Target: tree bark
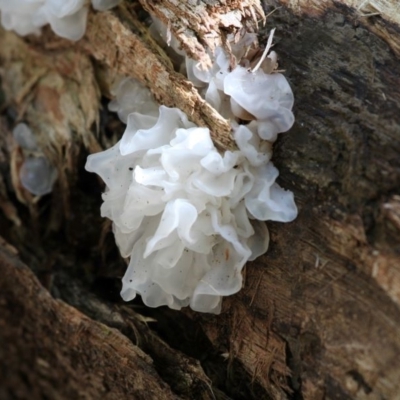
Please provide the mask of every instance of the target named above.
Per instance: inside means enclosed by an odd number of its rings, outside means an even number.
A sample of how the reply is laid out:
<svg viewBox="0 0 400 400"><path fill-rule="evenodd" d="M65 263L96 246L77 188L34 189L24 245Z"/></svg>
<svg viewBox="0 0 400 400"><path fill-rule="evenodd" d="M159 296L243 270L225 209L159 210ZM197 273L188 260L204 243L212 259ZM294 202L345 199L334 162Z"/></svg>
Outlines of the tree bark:
<svg viewBox="0 0 400 400"><path fill-rule="evenodd" d="M72 307L51 297L28 268L17 259L15 249L3 243L0 249L2 278L0 282L0 288L2 295L0 328L1 381L0 394L1 399L54 398L98 398L117 399L130 397L137 399L179 399L154 371L152 360L120 332L105 325L89 319Z"/></svg>
<svg viewBox="0 0 400 400"><path fill-rule="evenodd" d="M82 171L86 154L114 144L123 128L117 117L104 110L112 79L119 74L133 76L148 85L160 103L181 108L198 124L210 127L215 141L223 150L233 146L228 122L201 99L194 87L176 72L162 48L148 36L138 3L128 2L112 12L90 14L86 37L74 46L45 30L43 37L21 39L10 33L0 32L0 69L3 94L0 98L0 211L0 233L11 245L0 243L0 391L0 398L83 398L292 399L396 399L400 392L400 12L396 0L362 1L279 0L264 2L267 24L259 33L263 44L270 29L277 26L274 49L295 93L295 125L290 132L281 135L274 147L274 162L280 172L280 185L293 191L301 213L291 224L268 223L272 239L268 253L246 266L244 288L236 295L224 300L222 314L217 316L142 307L139 300L128 306L119 300L118 293L125 265L118 255L108 223L98 217L102 187L96 178ZM201 1L199 10L192 2L140 0L142 7L167 23L189 53L207 65L207 48L224 42L224 35L242 25L254 30L254 19L263 19L257 1ZM22 188L17 177L23 154L12 142L10 129L20 119L32 126L45 153L59 169L59 180L52 194L38 201ZM41 282L18 260L17 251Z"/></svg>

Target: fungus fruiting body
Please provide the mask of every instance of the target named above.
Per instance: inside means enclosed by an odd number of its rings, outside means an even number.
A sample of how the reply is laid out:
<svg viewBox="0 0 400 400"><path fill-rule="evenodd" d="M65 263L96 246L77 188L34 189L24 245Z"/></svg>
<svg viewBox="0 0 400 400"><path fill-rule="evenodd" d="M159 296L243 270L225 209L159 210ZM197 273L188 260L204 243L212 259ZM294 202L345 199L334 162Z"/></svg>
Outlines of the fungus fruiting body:
<svg viewBox="0 0 400 400"><path fill-rule="evenodd" d="M220 153L213 144L208 128L196 126L178 109L157 106L149 91L135 80L128 78L121 80L115 87L115 98L109 106L127 126L121 140L111 149L89 156L86 167L89 171L97 173L106 184L101 214L113 221L113 231L122 256L131 259L123 280L122 297L128 301L140 294L145 304L152 307L164 305L177 309L189 305L194 311L220 313L222 297L237 293L242 287L242 270L247 260L253 260L268 250L269 236L265 221L290 222L298 215L292 192L283 190L275 181L279 173L271 161L272 143L280 132L288 130L295 120L292 113L293 95L285 76L277 73L267 74L260 68L252 72L244 61L232 69L229 55L221 48L217 48L212 58L215 62L210 70L202 70L195 61L184 56L176 41L172 38L176 59L181 58L181 71L185 73L206 100L226 118L230 119L237 150ZM239 43L232 46L238 60L243 51L255 38L253 34L246 34ZM162 32L163 26L158 24L156 32Z"/></svg>
<svg viewBox="0 0 400 400"><path fill-rule="evenodd" d="M131 259L123 280L122 297L128 301L140 294L145 304L154 307L164 305L177 309L186 306L201 312L220 313L222 297L237 293L242 285L242 270L247 261L253 260L267 251L269 244L269 234L265 221L290 222L298 215L292 192L281 188L276 182L278 172L271 161L272 145L279 133L287 131L293 124L293 94L285 76L275 72L276 53L267 54L272 44L273 30L270 36L266 50L260 59L254 32L228 38L230 55L221 46L209 54L214 64L206 71L182 52L178 42L159 21L155 20L151 29L158 39L171 46L170 53L178 70L186 75L206 101L231 123L232 133L237 149L221 152L215 147L208 128L196 126L181 110L158 105L147 88L131 78L121 79L114 88L115 99L108 105L127 126L121 140L111 148L88 157L86 170L99 174L106 186L100 213L112 221L116 241L122 256ZM14 0L0 0L1 21L4 27L23 35L40 32L41 27L49 23L56 34L72 40L80 39L85 31L89 0ZM45 158L27 159L21 181L30 190L45 193L51 185L46 185L52 172L45 163ZM36 149L36 144L23 125L14 132L15 138L27 151ZM120 0L91 0L93 7L100 10L107 9L117 4Z"/></svg>
<svg viewBox="0 0 400 400"><path fill-rule="evenodd" d="M23 151L27 154L19 172L19 176L22 186L35 196L42 196L50 193L57 178L57 171L54 166L52 166L46 157L41 153L31 129L25 123L20 123L13 129L13 135L15 140Z"/></svg>
<svg viewBox="0 0 400 400"><path fill-rule="evenodd" d="M208 128L194 126L180 110L161 106L158 117L135 113L129 114L127 128L120 142L104 152L89 156L86 167L89 171L98 173L106 184L107 189L103 196L102 216L112 219L115 237L122 256L130 258L129 267L123 279L122 297L126 300L132 300L138 292L146 304L153 307L163 305L178 309L189 304L195 311L220 312L221 297L235 293L242 287L241 271L247 261L254 259L267 251L269 240L268 232L263 220L290 221L297 215L292 193L283 190L275 182L278 172L269 160L270 152L261 150L260 141L252 131L242 126L234 131L239 150L220 154L212 142Z"/></svg>
<svg viewBox="0 0 400 400"><path fill-rule="evenodd" d="M89 4L89 0L67 0L63 1L57 0L0 0L1 23L5 29L14 31L22 36L30 34L38 34L43 26L49 24L54 32L59 36L72 40L79 40L85 34L87 16ZM92 0L91 2L93 7L98 10L105 10L113 7L118 4L121 0Z"/></svg>

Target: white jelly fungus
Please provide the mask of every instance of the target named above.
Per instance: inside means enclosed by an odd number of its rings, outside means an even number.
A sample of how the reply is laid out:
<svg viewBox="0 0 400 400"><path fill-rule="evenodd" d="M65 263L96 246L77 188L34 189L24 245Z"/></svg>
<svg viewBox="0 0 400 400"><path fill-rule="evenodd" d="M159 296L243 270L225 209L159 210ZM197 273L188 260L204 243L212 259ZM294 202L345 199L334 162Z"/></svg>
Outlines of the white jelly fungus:
<svg viewBox="0 0 400 400"><path fill-rule="evenodd" d="M43 155L39 149L34 136L30 128L25 123L20 123L13 129L13 136L15 140L21 148L26 154L26 156L19 172L20 181L23 187L36 196L42 196L50 193L57 178L57 171Z"/></svg>
<svg viewBox="0 0 400 400"><path fill-rule="evenodd" d="M114 88L115 99L109 105L127 125L124 135L114 147L103 152L89 156L86 169L99 175L106 184L101 214L113 221L113 231L122 256L130 258L129 266L123 279L122 297L128 301L140 294L145 304L152 307L163 305L176 309L189 305L195 311L220 313L222 297L236 293L242 286L242 270L246 262L265 253L270 242L265 220L285 222L291 221L298 215L292 192L283 190L276 182L278 172L271 162L272 144L278 133L290 129L294 119L292 112L293 94L284 76L280 74L266 74L262 69L252 72L240 65L231 71L228 55L220 48L216 49L213 68L206 71L201 70L194 61L187 58L182 60L184 70L203 96L226 118L230 118L237 150L220 153L213 144L208 128L196 126L178 109L157 106L148 90L135 80L128 78L121 80ZM241 49L237 44L234 48L239 54ZM175 55L182 56L178 48Z"/></svg>
<svg viewBox="0 0 400 400"><path fill-rule="evenodd" d="M85 169L99 174L107 186L101 211L102 216L112 220L114 233L122 255L131 259L123 281L122 298L132 300L138 292L146 304L153 307L164 305L177 309L189 305L196 311L219 313L222 297L235 293L242 287L241 271L248 260L253 260L268 249L269 237L266 225L260 221L271 220L287 222L296 217L296 209L292 193L281 189L275 182L278 172L269 160L271 152L261 152L260 141L252 131L243 126L234 133L240 150L220 154L212 142L208 128L196 127L180 110L161 106L159 118L136 113L129 114L126 130L120 142L106 151L89 156Z"/></svg>
<svg viewBox="0 0 400 400"><path fill-rule="evenodd" d="M285 77L276 72L276 53L267 54L272 44L273 30L263 56L258 58L255 33L247 33L238 38L229 37L233 59L219 46L210 56L214 64L206 71L181 50L178 42L160 21L155 20L151 29L158 39L170 48L169 53L174 62L198 90L201 96L225 118L230 120L237 150L220 153L214 146L208 128L195 126L181 110L157 105L148 89L131 78L122 79L112 89L115 99L108 105L127 126L121 140L111 148L88 157L86 169L99 175L106 185L101 212L102 216L112 220L114 235L122 256L131 259L123 280L122 297L128 301L140 294L145 304L152 307L164 305L177 309L188 305L195 311L220 313L222 297L237 293L242 287L242 270L247 261L252 260L268 251L269 235L265 220L289 222L298 216L292 193L281 188L276 182L278 172L271 161L272 145L279 133L287 131L293 124L293 94ZM41 27L49 23L56 34L72 40L80 39L85 31L89 0L0 0L1 21L3 26L22 35L40 32ZM21 124L14 129L14 137L27 154L21 173L21 183L33 193L40 195L50 191L55 179L55 171L38 151L36 142L27 125ZM91 0L93 7L101 11L115 6L120 0Z"/></svg>
<svg viewBox="0 0 400 400"><path fill-rule="evenodd" d="M49 24L54 32L59 36L75 41L81 39L85 34L89 0L0 0L1 25L8 30L12 30L22 36L30 34L39 34L42 27ZM105 10L113 7L118 4L121 0L92 0L93 7L98 10Z"/></svg>

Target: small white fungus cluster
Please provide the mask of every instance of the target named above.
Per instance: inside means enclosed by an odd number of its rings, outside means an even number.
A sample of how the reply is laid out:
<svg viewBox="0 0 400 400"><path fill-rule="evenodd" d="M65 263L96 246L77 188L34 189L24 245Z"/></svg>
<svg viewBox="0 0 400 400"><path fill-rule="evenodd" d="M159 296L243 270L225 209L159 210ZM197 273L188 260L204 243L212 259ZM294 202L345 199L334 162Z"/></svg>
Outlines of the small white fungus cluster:
<svg viewBox="0 0 400 400"><path fill-rule="evenodd" d="M57 171L49 162L47 158L43 155L38 147L34 136L30 128L25 123L20 123L13 129L13 137L25 154L25 158L23 163L19 172L20 181L23 187L36 196L42 196L50 193L57 178Z"/></svg>
<svg viewBox="0 0 400 400"><path fill-rule="evenodd" d="M39 34L42 27L49 24L54 32L60 36L72 40L78 40L83 37L86 27L87 16L89 4L89 0L0 0L0 4L1 22L3 27L8 30L13 30L20 35L23 36L30 34ZM91 0L92 6L97 10L106 10L111 8L118 4L121 0Z"/></svg>
<svg viewBox="0 0 400 400"><path fill-rule="evenodd" d="M214 53L210 55L213 61L212 69L203 70L197 61L190 58L180 49L178 41L173 37L169 40L168 29L158 20L154 18L152 28L164 42L170 41L171 50L183 59L180 69L198 89L203 98L226 118L232 121L233 126L237 126L236 120L246 121L250 122L249 127L257 132L261 139L273 142L277 139L277 134L288 131L295 121L292 111L294 98L291 88L285 77L279 73L266 73L264 66L268 67L268 62L274 65L276 54L273 50L268 57L255 68L251 68L251 63L245 56L257 41L255 33L246 33L235 43L232 37L230 47L236 63L232 70L232 60L221 47L217 47ZM266 51L271 48L274 28L269 38ZM269 72L274 71L271 67Z"/></svg>
<svg viewBox="0 0 400 400"><path fill-rule="evenodd" d="M234 137L238 150L221 153L214 146L208 128L195 126L178 108L157 107L148 90L132 79L124 79L115 89L116 98L110 103L110 109L116 112L127 127L122 139L113 147L101 153L89 156L86 167L88 171L97 173L107 185L100 213L113 221L114 234L122 256L131 258L123 280L122 297L128 301L140 294L145 304L152 307L163 305L176 309L189 305L195 311L220 313L222 297L236 293L242 286L242 270L246 262L254 259L266 252L269 242L269 234L264 221L270 220L284 222L292 221L298 215L292 192L283 190L275 181L279 172L270 162L272 144L278 133L288 130L293 122L293 94L284 76L280 74L267 74L261 69L251 73L241 65L230 71L229 58L222 49L217 49L212 70L203 71L190 59L185 60L187 75L211 104L224 116L231 119Z"/></svg>

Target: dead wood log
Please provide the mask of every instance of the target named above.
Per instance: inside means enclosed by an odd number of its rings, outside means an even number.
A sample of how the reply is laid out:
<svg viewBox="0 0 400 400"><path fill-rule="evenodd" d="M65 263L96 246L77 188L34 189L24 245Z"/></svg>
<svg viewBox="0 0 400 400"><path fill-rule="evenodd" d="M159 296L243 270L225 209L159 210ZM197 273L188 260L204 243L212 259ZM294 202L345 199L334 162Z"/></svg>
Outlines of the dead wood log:
<svg viewBox="0 0 400 400"><path fill-rule="evenodd" d="M118 399L124 398L147 399L178 399L156 373L149 357L117 330L90 319L79 312L74 308L52 297L42 286L29 268L22 264L12 247L3 241L0 245L0 265L2 276L0 283L1 298L0 305L0 355L1 359L0 372L0 398L5 400L9 399L72 398L95 398Z"/></svg>
<svg viewBox="0 0 400 400"><path fill-rule="evenodd" d="M210 317L187 312L178 313L163 309L139 311L156 321L149 325L157 329L144 349L156 362L156 369L178 397L211 398L207 379L193 359L200 361L209 378L215 397L244 399L258 398L351 399L393 399L400 393L400 93L400 27L395 0L289 1L264 1L268 29L277 27L275 50L296 95L296 124L290 133L282 135L275 146L274 161L281 172L281 185L294 191L300 210L299 218L289 225L269 224L272 241L269 253L247 266L245 284L242 292L224 301L223 315ZM209 126L221 147L229 148L229 124L199 98L194 88L174 71L164 52L149 37L135 13L137 5L128 5L110 13L91 14L86 38L70 51L68 44L48 33L40 39L22 40L11 34L2 34L0 50L2 84L5 94L4 117L1 121L0 164L5 177L11 160L17 156L10 149L9 128L15 120L23 119L34 125L43 137L49 132L48 154L61 166L69 159L68 167L54 194L52 207L45 201L38 204L21 192L30 213L14 199L7 178L0 185L0 233L13 243L51 291L92 317L110 326L115 326L97 307L84 305L102 280L108 283L100 292L112 292L114 280L125 268L118 259L110 235L103 234L101 250L98 245L101 222L97 216L99 188L95 179L82 175L82 147L91 152L114 141L118 122L103 110L99 118L95 111L100 107L100 89L106 97L109 82L115 74L131 75L146 83L162 103L181 107L197 123ZM143 6L164 20L174 14L171 28L179 37L187 50L206 62L206 49L215 45L229 29L223 25L229 4L237 17L239 2L201 1L202 17L191 22L193 2L157 1L140 0ZM116 327L135 341L127 326L134 320L135 330L148 329L139 324L128 307L117 304L104 294L95 301L131 318L120 320ZM60 205L74 211L74 216L60 221L53 212L41 213L44 207L54 208ZM57 237L32 244L27 240L35 229L41 238L47 233ZM86 285L86 291L64 289L74 278ZM186 373L193 383L182 389L176 382ZM210 37L201 22L208 14L213 24ZM87 98L72 96L84 82ZM176 350L155 344L161 336ZM61 381L42 379L47 385L62 386ZM177 355L176 348L189 355L188 359ZM62 281L57 264L68 276ZM180 360L174 374L171 360ZM184 362L195 363L185 371Z"/></svg>

